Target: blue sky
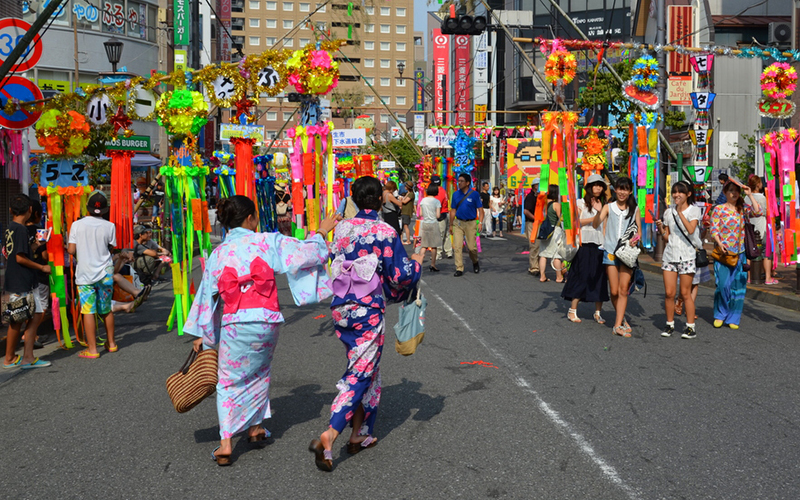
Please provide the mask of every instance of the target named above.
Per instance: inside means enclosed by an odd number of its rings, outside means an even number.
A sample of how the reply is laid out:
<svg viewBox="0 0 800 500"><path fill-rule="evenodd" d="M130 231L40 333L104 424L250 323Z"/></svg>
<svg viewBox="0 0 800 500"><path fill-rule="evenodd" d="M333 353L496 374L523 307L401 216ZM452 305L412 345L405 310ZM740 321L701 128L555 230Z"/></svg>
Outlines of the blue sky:
<svg viewBox="0 0 800 500"><path fill-rule="evenodd" d="M414 0L414 31L421 31L425 35L427 23L426 17L429 10L435 10L438 5L438 0L434 0L434 4L428 5L427 0ZM424 43L427 48L427 34L424 37Z"/></svg>

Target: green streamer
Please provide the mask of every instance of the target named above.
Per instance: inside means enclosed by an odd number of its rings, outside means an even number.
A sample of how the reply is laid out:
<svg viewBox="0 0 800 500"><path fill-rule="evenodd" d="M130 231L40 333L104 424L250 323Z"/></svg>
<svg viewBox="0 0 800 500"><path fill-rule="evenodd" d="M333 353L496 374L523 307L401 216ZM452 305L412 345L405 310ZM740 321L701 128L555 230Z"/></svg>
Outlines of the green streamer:
<svg viewBox="0 0 800 500"><path fill-rule="evenodd" d="M540 184L539 191L546 192L547 187L549 183L550 168L550 164L542 164L540 171Z"/></svg>

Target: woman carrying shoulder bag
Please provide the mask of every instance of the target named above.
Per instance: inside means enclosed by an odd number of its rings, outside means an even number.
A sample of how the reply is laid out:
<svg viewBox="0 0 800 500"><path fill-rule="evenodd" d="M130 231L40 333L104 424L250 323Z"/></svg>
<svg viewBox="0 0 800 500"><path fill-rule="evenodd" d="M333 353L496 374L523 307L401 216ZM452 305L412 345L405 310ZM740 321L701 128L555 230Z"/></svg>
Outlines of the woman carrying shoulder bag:
<svg viewBox="0 0 800 500"><path fill-rule="evenodd" d="M538 236L541 241L539 256L540 282L546 282L550 280L546 276L546 270L547 258L552 259L553 266L556 270L556 283L563 283L564 279L563 269L561 265L561 260L559 254L559 245L562 238L564 238L564 232L561 222L561 205L558 201L559 195L559 187L551 184L548 188L547 199L548 201L546 219L553 231L548 235L543 235L541 229Z"/></svg>
<svg viewBox="0 0 800 500"><path fill-rule="evenodd" d="M398 236L401 236L400 219L400 213L402 202L393 194L397 189L397 184L393 181L389 180L384 184L382 201L383 203L381 212L384 221L397 231Z"/></svg>
<svg viewBox="0 0 800 500"><path fill-rule="evenodd" d="M755 217L761 215L761 207L748 186L743 187L730 180L722 189L726 199L726 203L716 206L711 215L711 234L716 245L712 256L715 260L714 265L715 284L714 305L714 327L718 328L727 323L731 329L738 329L743 307L746 290L747 272L742 268L746 258L744 254L744 215ZM742 191L750 198L751 206L745 207Z"/></svg>
<svg viewBox="0 0 800 500"><path fill-rule="evenodd" d="M661 220L655 222L666 244L662 259L663 278L665 287L665 300L666 326L660 336L669 337L675 332L674 324L676 288L680 287L680 293L687 316L687 324L681 338L687 339L696 338L695 315L695 305L692 295L692 284L696 270L697 249L703 247L699 237L699 224L702 214L700 209L694 205L694 195L691 187L687 182L679 181L672 186L671 192L674 204L664 212Z"/></svg>

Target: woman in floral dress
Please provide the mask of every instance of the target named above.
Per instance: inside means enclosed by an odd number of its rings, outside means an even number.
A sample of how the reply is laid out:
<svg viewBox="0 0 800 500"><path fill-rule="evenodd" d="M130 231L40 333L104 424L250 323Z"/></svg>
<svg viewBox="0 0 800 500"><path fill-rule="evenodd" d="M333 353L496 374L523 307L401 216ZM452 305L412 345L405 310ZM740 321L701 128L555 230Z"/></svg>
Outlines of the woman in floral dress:
<svg viewBox="0 0 800 500"><path fill-rule="evenodd" d="M379 181L372 177L360 177L352 186L352 199L361 210L354 218L340 222L334 234L331 270L334 296L331 307L336 334L347 348L348 368L337 384L338 394L332 403L330 426L319 438L312 441L309 448L314 454L317 467L325 471L331 471L333 466L331 448L337 437L349 424L352 428L347 450L353 454L378 443L373 434L381 392L379 364L384 342L384 315L386 303L404 300L415 287L421 276L422 253L408 257L397 233L390 225L377 220L382 201L382 189Z"/></svg>
<svg viewBox="0 0 800 500"><path fill-rule="evenodd" d="M193 344L197 352L204 346L218 349L217 407L220 429L221 444L211 455L218 465L230 465L232 448L231 438L246 429L251 443L265 445L271 434L260 424L271 415L269 400L270 370L280 324L284 321L277 299L275 273L286 273L296 305L317 302L331 295L330 284L324 269L329 254L324 235L336 225L336 219L328 218L323 220L317 233L305 241L274 233L256 233L258 219L253 201L244 196L238 195L220 201L217 206L219 220L229 231L224 242L216 248L207 261L201 282L184 327L184 332L199 337Z"/></svg>

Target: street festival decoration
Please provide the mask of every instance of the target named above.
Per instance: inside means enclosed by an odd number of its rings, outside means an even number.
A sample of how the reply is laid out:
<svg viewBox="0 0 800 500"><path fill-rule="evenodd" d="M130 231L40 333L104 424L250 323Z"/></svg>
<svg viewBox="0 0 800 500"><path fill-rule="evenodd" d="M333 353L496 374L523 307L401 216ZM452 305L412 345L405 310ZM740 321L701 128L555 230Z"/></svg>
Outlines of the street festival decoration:
<svg viewBox="0 0 800 500"><path fill-rule="evenodd" d="M600 174L602 170L606 167L607 162L606 151L609 141L606 139L601 139L598 135L597 130L591 129L587 137L579 141L579 145L583 151L581 167L584 173L584 179L593 174Z"/></svg>
<svg viewBox="0 0 800 500"><path fill-rule="evenodd" d="M555 40L552 46L552 51L547 57L545 65L545 77L548 83L554 85L554 94L556 102L564 102L564 87L574 79L577 69L577 61L575 55L565 50ZM547 53L545 48L542 53Z"/></svg>
<svg viewBox="0 0 800 500"><path fill-rule="evenodd" d="M692 92L690 95L693 107L696 112L696 117L695 124L702 129L708 129L710 125L709 111L717 94L710 92Z"/></svg>
<svg viewBox="0 0 800 500"><path fill-rule="evenodd" d="M714 58L714 54L698 54L690 57L690 63L694 70L698 74L697 84L699 89L707 89L710 85L710 81L709 77L712 67Z"/></svg>
<svg viewBox="0 0 800 500"><path fill-rule="evenodd" d="M47 154L55 158L75 157L81 155L90 142L90 126L85 117L76 111L70 110L65 113L57 109L50 109L44 112L35 126L37 140Z"/></svg>
<svg viewBox="0 0 800 500"><path fill-rule="evenodd" d="M766 177L765 192L767 200L766 214L767 220L767 235L764 236L766 257L773 259L773 269L779 260L786 266L798 263L798 254L800 223L797 211L797 181L795 167L798 131L791 128L766 133L758 143L763 151ZM776 217L782 222L779 230L775 225Z"/></svg>
<svg viewBox="0 0 800 500"><path fill-rule="evenodd" d="M795 68L784 62L776 62L765 68L761 76L761 89L764 97L758 100L757 105L761 115L774 118L790 118L796 113L796 105L788 99L795 91L798 77Z"/></svg>
<svg viewBox="0 0 800 500"><path fill-rule="evenodd" d="M168 91L161 95L156 105L157 121L171 135L197 135L201 129L207 122L208 106L202 93L183 89L183 90Z"/></svg>
<svg viewBox="0 0 800 500"><path fill-rule="evenodd" d="M461 129L454 140L450 141L450 146L454 148L455 165L453 170L456 175L463 173L471 174L474 169L474 162L475 158L474 147L476 140L466 135L463 129Z"/></svg>
<svg viewBox="0 0 800 500"><path fill-rule="evenodd" d="M634 62L631 79L623 83L622 95L628 100L652 110L656 110L659 106L660 98L655 88L658 80L658 64L654 57L648 54L645 54Z"/></svg>
<svg viewBox="0 0 800 500"><path fill-rule="evenodd" d="M656 125L659 118L658 113L640 113L636 112L625 117L629 124L629 132L628 149L630 162L629 169L634 186L634 192L642 221L642 242L645 248L652 249L655 244L655 225L653 214L659 214L659 177L657 167L659 163L659 147L658 132Z"/></svg>

